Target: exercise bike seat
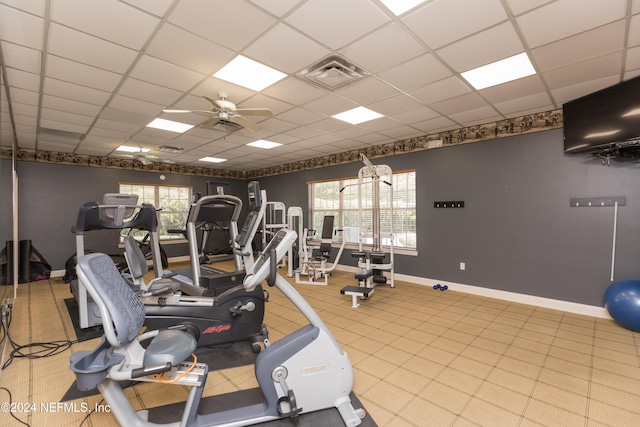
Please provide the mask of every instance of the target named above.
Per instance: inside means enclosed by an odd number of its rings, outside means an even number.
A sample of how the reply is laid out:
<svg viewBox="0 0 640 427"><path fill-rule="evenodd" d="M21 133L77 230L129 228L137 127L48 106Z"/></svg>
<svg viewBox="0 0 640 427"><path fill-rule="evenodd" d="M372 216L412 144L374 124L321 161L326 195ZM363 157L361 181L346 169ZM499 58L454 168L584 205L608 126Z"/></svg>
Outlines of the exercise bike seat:
<svg viewBox="0 0 640 427"><path fill-rule="evenodd" d="M127 236L124 238L125 258L133 283L141 288L144 293L150 293L154 295L165 293L174 292L180 289L180 283L168 277L164 277L153 279L148 285L144 281L144 276L149 270L145 256L133 236Z"/></svg>
<svg viewBox="0 0 640 427"><path fill-rule="evenodd" d="M146 366L156 365L169 363L174 366L188 358L195 349L196 342L193 336L178 329L166 329L158 332L158 336L155 336L147 348L144 354L143 364Z"/></svg>

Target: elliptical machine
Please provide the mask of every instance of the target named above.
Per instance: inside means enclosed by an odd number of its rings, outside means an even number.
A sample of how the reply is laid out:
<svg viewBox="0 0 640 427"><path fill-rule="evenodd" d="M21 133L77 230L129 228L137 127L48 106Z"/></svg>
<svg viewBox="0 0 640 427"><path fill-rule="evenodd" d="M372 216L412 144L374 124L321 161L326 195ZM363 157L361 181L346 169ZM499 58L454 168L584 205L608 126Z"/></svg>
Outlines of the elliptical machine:
<svg viewBox="0 0 640 427"><path fill-rule="evenodd" d="M208 369L206 364L183 362L195 348L197 332L187 325L137 335L145 317L144 306L118 273L110 259L104 254L91 254L81 257L78 262L78 273L87 284L87 290L96 302L105 320L105 336L94 350L75 352L70 359L70 368L76 375L79 390L98 389L120 424L130 426L153 426L140 414L135 412L118 381L130 380L150 382L170 382L191 387L180 421L164 426L245 426L287 417L295 418L300 414L336 407L347 427L360 425L365 415L364 409L354 409L349 398L353 383L353 370L349 359L318 315L290 283L277 273L277 264L298 237L294 231L283 229L278 231L244 279L244 289L251 290L265 280L283 293L308 320L309 324L265 348L258 356L255 363L255 374L265 401L240 408L205 414L198 413L198 406L204 390ZM152 339L145 350L139 342L148 339Z"/></svg>
<svg viewBox="0 0 640 427"><path fill-rule="evenodd" d="M211 346L249 340L253 352L261 352L261 346L268 338L268 331L263 322L266 298L264 290L259 286L247 293L242 286L243 270L239 279L229 273L226 281L216 282L217 287L212 287L210 297L202 294L187 295L183 292L175 292L186 285L174 279L174 274L164 275L160 262L154 262L156 280L148 285L138 281L148 269L144 256L130 238L125 247L125 255L133 281L130 285L139 296L146 308L145 326L151 329L160 329L179 323L188 323L199 331L198 346ZM137 198L122 194L107 194L104 199L110 203L89 202L83 205L79 212L75 228L78 259L84 255L84 232L90 230L128 228L137 228L149 231L152 253L158 254L157 220L155 208L151 204L136 205ZM86 285L80 275L77 280L71 282L71 289L79 306L81 327L85 328L104 324L101 312L86 290ZM241 240L249 239L250 229L243 228L243 234L236 236ZM247 261L253 263L253 253Z"/></svg>

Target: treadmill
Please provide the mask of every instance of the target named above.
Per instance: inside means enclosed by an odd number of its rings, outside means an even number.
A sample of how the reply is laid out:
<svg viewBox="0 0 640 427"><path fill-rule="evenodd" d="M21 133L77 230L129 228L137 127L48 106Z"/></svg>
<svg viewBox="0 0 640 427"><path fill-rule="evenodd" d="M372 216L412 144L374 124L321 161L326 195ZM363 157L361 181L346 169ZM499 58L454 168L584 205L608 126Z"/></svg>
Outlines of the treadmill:
<svg viewBox="0 0 640 427"><path fill-rule="evenodd" d="M192 205L187 220L186 231L191 266L183 269L175 270L172 278L181 283L181 292L187 295L198 296L217 296L242 283L247 270L253 266L253 248L252 243L265 211L266 192L260 190L258 181L253 181L248 184L249 212L239 233L237 223L242 207L242 201L238 197L224 194L209 195L200 198ZM196 230L204 223L227 221L230 216L229 228L235 267L234 271L228 272L205 265L200 265L200 255L198 249Z"/></svg>

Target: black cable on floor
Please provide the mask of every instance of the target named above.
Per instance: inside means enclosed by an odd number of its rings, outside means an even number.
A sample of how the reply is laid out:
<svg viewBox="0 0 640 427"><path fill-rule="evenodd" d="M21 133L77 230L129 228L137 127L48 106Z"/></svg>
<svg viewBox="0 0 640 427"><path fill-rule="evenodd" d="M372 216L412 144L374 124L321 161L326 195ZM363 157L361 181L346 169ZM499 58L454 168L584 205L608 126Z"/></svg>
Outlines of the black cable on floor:
<svg viewBox="0 0 640 427"><path fill-rule="evenodd" d="M8 298L2 307L0 323L0 336L1 334L0 344L6 339L12 349L7 360L0 369L5 369L17 358L37 359L56 355L65 351L78 341L61 340L48 342L37 342L24 345L19 345L12 340L10 333L10 328L12 317L12 311L13 305L8 303Z"/></svg>
<svg viewBox="0 0 640 427"><path fill-rule="evenodd" d="M12 400L12 396L10 391L6 388L4 387L0 387L0 390L4 390L8 393L9 397L8 401L0 403L3 406L0 408L0 412L8 412L15 420L24 425L28 427L30 427L30 425L16 417L15 413L13 412L17 412L14 408L13 406L14 404Z"/></svg>

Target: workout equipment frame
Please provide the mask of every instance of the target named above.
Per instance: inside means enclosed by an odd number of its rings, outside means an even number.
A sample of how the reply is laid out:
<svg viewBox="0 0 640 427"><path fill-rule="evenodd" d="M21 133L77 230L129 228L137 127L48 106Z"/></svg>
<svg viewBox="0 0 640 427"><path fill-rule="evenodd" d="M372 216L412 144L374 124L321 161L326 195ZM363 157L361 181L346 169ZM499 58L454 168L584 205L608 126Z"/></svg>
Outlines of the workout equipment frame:
<svg viewBox="0 0 640 427"><path fill-rule="evenodd" d="M353 370L350 361L320 317L288 281L278 274L276 265L297 237L294 231L283 229L277 233L245 278L244 286L248 291L265 280L282 292L309 321L308 325L288 335L266 348L256 359L254 371L265 401L240 408L205 414L198 413L198 405L203 393L208 371L207 364L183 362L196 347L194 333L186 326L138 335L144 316L144 307L133 292L123 280L109 259L104 254L90 254L79 259L78 272L87 283L87 290L96 301L105 320L105 335L101 343L93 350L75 352L70 359L70 369L76 374L77 384L81 390L98 389L120 424L130 426L152 426L141 413L135 411L118 382L125 380L159 382L158 374L178 385L189 386L190 390L180 421L164 426L245 426L287 417L295 419L298 415L332 407L337 408L346 426L353 427L360 425L365 415L364 410L354 408L349 397L353 383ZM139 342L143 339L152 339L145 350Z"/></svg>

